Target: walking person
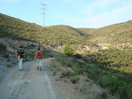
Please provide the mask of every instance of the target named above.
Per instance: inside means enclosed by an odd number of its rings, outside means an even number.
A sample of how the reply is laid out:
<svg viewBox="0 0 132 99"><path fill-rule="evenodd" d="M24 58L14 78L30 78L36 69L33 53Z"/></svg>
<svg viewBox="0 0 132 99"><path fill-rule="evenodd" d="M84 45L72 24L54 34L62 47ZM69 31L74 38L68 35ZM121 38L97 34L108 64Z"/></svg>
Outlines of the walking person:
<svg viewBox="0 0 132 99"><path fill-rule="evenodd" d="M35 57L37 61L38 67L37 65L37 69L41 71L42 67L41 69L42 61L42 59L43 55L41 51L40 52L40 48L37 49L39 50L35 53Z"/></svg>
<svg viewBox="0 0 132 99"><path fill-rule="evenodd" d="M16 58L17 58L19 70L22 71L23 69L23 57L25 56L24 49L23 51L22 47L21 45L17 51Z"/></svg>

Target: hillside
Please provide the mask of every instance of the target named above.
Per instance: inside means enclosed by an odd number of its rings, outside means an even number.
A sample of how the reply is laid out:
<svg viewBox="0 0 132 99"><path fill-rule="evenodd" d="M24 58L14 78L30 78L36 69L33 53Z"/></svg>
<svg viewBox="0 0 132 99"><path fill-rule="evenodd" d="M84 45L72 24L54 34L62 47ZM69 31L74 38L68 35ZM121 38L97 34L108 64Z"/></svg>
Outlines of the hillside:
<svg viewBox="0 0 132 99"><path fill-rule="evenodd" d="M99 44L106 44L108 43L109 45L125 47L132 47L131 45L132 45L131 41L132 43L132 20L131 20L123 23L115 24L108 26L103 27L101 28L95 29L79 28L79 30L84 32L85 33L90 35L90 41L97 42Z"/></svg>
<svg viewBox="0 0 132 99"><path fill-rule="evenodd" d="M70 26L63 25L59 25L44 27L42 27L38 25L33 23L29 23L16 18L12 17L2 14L0 14L0 37L12 37L10 38L29 40L40 43L40 42L45 46L49 47L53 47L59 45L64 45L65 41L70 39L75 48L77 48L79 45L79 49L85 48L84 46L95 44L95 42L103 48L108 48L109 46L113 46L119 48L129 48L129 50L132 46L131 45L132 38L131 40L132 34L132 21L128 21L123 23L116 24L96 29L97 28L74 28Z"/></svg>
<svg viewBox="0 0 132 99"><path fill-rule="evenodd" d="M91 36L94 32L95 31L98 29L94 28L77 28L78 30L86 34Z"/></svg>
<svg viewBox="0 0 132 99"><path fill-rule="evenodd" d="M82 35L84 34L78 30L73 28L69 26L56 26L46 27L42 27L33 23L29 23L16 18L11 17L3 14L0 14L0 37L10 37L15 39L19 39L28 40L34 41L39 43L40 42L45 46L50 47L58 45L62 45L64 44L66 40L71 40L72 44L78 44L85 45L89 43L89 42L86 37L86 36Z"/></svg>
<svg viewBox="0 0 132 99"><path fill-rule="evenodd" d="M78 36L89 36L87 34L82 31L81 31L70 26L62 25L56 25L54 26L49 26L46 28L52 29L63 32L64 33L73 34L71 35Z"/></svg>
<svg viewBox="0 0 132 99"><path fill-rule="evenodd" d="M131 47L132 38L131 40L132 34L132 22L131 20L126 22L112 25L96 29L94 28L74 28L69 26L63 25L59 25L44 27L42 27L38 25L33 23L29 23L16 18L11 17L3 14L0 14L0 37L11 37L17 39L24 39L34 41L39 43L40 41L44 46L51 47L58 45L64 45L65 41L67 40L71 40L73 45L74 45L77 47L79 45L81 45L82 49L85 45L92 45L91 41L92 42L95 42L101 46L107 47L111 46L115 46L119 48L122 47L132 48ZM53 38L54 36L54 40Z"/></svg>

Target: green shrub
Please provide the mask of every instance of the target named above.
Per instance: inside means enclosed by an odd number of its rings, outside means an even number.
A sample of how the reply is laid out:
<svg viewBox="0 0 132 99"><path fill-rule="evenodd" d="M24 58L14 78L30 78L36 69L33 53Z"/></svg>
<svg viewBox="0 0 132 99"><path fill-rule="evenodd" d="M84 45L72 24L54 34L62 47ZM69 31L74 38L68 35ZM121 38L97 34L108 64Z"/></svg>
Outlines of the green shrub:
<svg viewBox="0 0 132 99"><path fill-rule="evenodd" d="M70 81L71 79L72 83L77 83L75 82L79 81L79 77L77 76L72 76L71 78L70 76Z"/></svg>
<svg viewBox="0 0 132 99"><path fill-rule="evenodd" d="M65 46L63 50L63 51L66 55L70 56L74 54L74 51L71 45L70 41L66 41Z"/></svg>
<svg viewBox="0 0 132 99"><path fill-rule="evenodd" d="M0 53L1 53L6 50L6 46L4 44L0 43Z"/></svg>
<svg viewBox="0 0 132 99"><path fill-rule="evenodd" d="M9 53L8 52L4 52L3 55L3 57L8 58L9 57Z"/></svg>
<svg viewBox="0 0 132 99"><path fill-rule="evenodd" d="M62 72L60 78L68 77L70 74L69 72L65 71L66 72Z"/></svg>

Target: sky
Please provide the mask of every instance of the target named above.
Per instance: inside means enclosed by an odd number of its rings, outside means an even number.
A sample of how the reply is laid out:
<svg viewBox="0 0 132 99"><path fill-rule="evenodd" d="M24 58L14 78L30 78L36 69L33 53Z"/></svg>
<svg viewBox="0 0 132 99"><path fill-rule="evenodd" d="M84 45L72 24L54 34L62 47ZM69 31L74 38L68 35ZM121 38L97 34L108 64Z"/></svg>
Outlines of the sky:
<svg viewBox="0 0 132 99"><path fill-rule="evenodd" d="M132 20L132 0L0 0L0 13L2 13L31 23L35 23L39 25L47 26L56 25L69 25L73 27L80 28L98 28L109 25L117 23L126 22L124 21ZM46 4L45 17L44 19L42 12L43 14L43 12L41 3L45 3Z"/></svg>

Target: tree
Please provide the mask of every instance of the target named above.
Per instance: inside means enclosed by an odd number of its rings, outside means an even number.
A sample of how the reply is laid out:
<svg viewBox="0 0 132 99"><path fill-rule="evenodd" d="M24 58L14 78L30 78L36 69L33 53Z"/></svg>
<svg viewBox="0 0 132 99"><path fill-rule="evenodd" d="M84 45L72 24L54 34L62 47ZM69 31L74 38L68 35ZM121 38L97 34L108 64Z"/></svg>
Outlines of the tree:
<svg viewBox="0 0 132 99"><path fill-rule="evenodd" d="M70 56L74 54L74 51L71 45L71 42L70 41L66 41L65 46L64 45L63 51L66 55Z"/></svg>

